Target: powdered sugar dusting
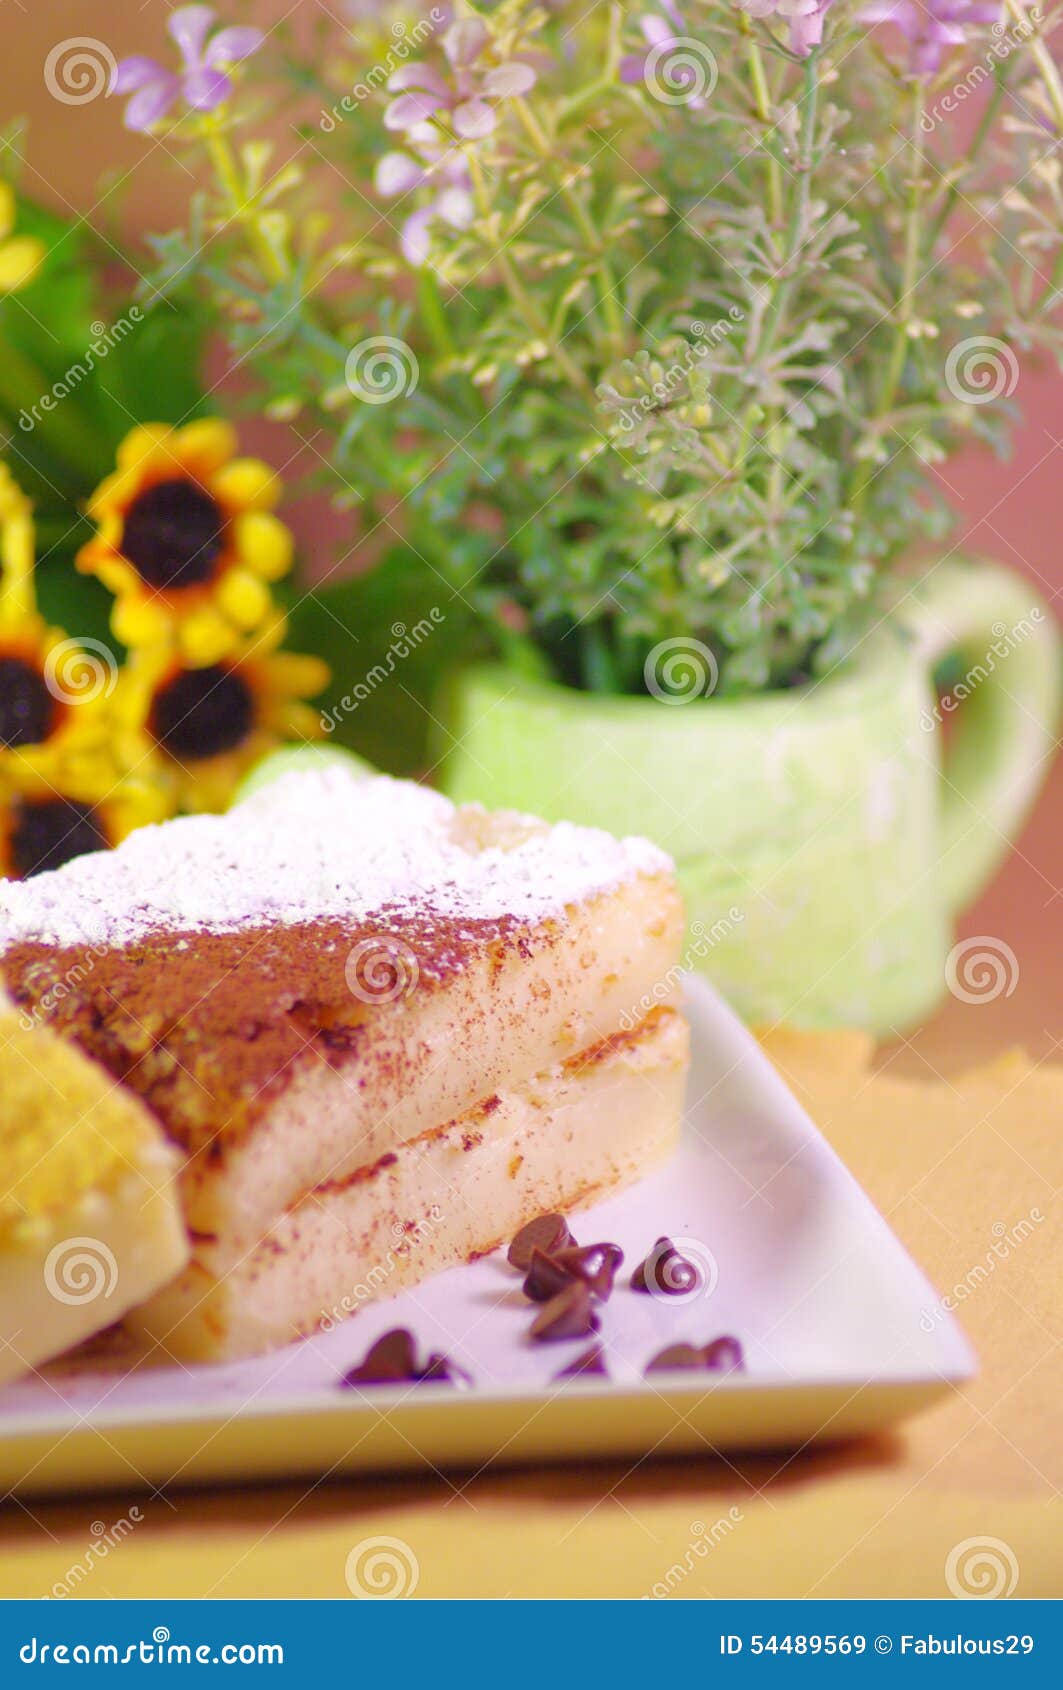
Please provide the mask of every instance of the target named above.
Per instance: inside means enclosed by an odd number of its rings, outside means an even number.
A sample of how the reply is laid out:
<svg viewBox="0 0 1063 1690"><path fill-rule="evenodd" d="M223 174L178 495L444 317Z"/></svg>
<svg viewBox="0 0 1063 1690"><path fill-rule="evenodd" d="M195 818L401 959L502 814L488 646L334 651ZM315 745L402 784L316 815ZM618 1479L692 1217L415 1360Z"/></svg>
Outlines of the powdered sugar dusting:
<svg viewBox="0 0 1063 1690"><path fill-rule="evenodd" d="M328 916L364 923L384 909L470 919L511 916L531 922L562 914L566 905L613 888L641 873L657 874L672 867L668 858L645 839L617 840L604 832L567 823L536 831L510 848L471 849L459 842L464 833L476 831L475 813L412 783L381 777L366 780L335 767L289 773L223 816L190 817L139 829L114 851L91 854L25 882L0 882L0 947L27 938L59 945L127 945L163 928L224 932L267 923L292 924Z"/></svg>

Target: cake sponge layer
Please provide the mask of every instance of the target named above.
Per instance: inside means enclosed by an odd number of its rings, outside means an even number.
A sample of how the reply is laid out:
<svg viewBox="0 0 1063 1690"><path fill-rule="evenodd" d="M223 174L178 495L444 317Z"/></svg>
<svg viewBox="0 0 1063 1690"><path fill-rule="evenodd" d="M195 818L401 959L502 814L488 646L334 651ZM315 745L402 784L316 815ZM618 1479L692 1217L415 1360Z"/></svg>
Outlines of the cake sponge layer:
<svg viewBox="0 0 1063 1690"><path fill-rule="evenodd" d="M427 1276L496 1248L537 1212L583 1206L639 1178L674 1147L680 1122L688 1051L687 1026L674 1010L657 1010L630 1032L614 1036L522 1084L496 1093L472 1111L399 1147L374 1165L314 1189L278 1219L258 1245L224 1267L209 1245L198 1244L192 1265L175 1282L130 1317L136 1330L178 1358L223 1360L253 1354L332 1325L370 1299L389 1296Z"/></svg>

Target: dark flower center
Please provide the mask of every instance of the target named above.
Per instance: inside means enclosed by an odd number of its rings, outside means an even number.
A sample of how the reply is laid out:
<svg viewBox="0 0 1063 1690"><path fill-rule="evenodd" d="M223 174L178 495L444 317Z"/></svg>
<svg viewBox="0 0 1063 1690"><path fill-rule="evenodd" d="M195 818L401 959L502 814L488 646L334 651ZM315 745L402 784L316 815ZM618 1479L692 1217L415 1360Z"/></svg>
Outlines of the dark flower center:
<svg viewBox="0 0 1063 1690"><path fill-rule="evenodd" d="M152 715L152 733L167 752L177 759L210 757L235 748L249 735L254 722L254 703L249 687L239 674L217 665L183 671L162 686L155 696Z"/></svg>
<svg viewBox="0 0 1063 1690"><path fill-rule="evenodd" d="M190 480L182 478L159 482L135 497L125 517L121 550L147 584L160 589L185 587L209 581L222 548L224 520L217 502Z"/></svg>
<svg viewBox="0 0 1063 1690"><path fill-rule="evenodd" d="M10 838L10 851L14 872L25 878L46 870L56 869L80 854L106 848L108 842L91 806L83 803L64 799L48 799L40 801L20 803L15 813L14 825Z"/></svg>
<svg viewBox="0 0 1063 1690"><path fill-rule="evenodd" d="M0 747L11 749L45 741L55 726L58 712L57 702L48 689L39 670L22 658L10 656L0 656Z"/></svg>

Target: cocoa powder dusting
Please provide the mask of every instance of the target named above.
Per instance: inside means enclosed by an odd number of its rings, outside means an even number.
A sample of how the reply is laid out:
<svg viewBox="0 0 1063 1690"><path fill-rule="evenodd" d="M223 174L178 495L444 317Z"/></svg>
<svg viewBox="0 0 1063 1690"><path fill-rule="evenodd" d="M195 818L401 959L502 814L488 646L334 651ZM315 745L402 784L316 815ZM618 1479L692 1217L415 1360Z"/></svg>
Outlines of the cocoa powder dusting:
<svg viewBox="0 0 1063 1690"><path fill-rule="evenodd" d="M402 1018L411 997L437 989L481 957L496 965L515 944L528 944L527 929L514 918L471 920L380 910L368 926L337 918L219 933L170 930L121 948L84 949L18 941L3 953L4 982L19 1007L73 1042L143 1097L171 1135L188 1153L222 1154L224 1142L254 1123L306 1063L356 1064L380 1018ZM405 988L395 997L395 972L373 973L373 944L386 959L405 959ZM535 948L555 942L556 924L544 923L531 942Z"/></svg>

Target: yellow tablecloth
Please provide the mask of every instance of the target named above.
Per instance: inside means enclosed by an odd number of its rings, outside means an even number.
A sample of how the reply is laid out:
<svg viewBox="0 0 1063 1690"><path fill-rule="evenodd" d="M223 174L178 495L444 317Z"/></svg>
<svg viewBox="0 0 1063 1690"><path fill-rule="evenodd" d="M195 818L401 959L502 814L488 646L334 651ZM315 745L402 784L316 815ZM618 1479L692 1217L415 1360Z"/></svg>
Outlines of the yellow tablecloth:
<svg viewBox="0 0 1063 1690"><path fill-rule="evenodd" d="M962 1320L981 1358L982 1373L945 1403L891 1437L845 1449L729 1463L715 1460L370 1482L147 1498L128 1495L61 1504L8 1504L0 1517L0 1595L41 1595L64 1578L95 1541L136 1503L145 1517L75 1588L85 1596L347 1596L344 1571L349 1551L372 1537L398 1538L407 1566L417 1565L417 1596L640 1596L945 1596L947 1558L968 1540L999 1539L986 1553L1017 1596L1063 1595L1063 1521L1057 1499L1063 1475L1060 1285L1063 1281L1058 1189L1063 1181L1063 1071L1011 1056L955 1081L923 1081L871 1070L871 1045L858 1035L788 1035L767 1039L768 1052L939 1289L956 1288ZM977 1545L955 1557L977 1578Z"/></svg>

